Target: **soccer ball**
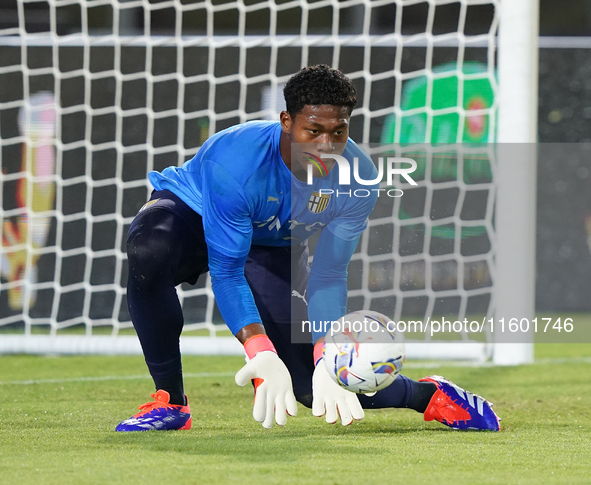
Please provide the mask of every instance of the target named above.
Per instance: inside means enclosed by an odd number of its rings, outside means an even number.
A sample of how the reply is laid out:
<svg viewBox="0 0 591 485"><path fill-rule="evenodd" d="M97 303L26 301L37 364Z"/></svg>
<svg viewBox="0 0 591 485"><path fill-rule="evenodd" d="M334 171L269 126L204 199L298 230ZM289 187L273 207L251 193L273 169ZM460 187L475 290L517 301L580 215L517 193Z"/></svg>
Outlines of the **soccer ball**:
<svg viewBox="0 0 591 485"><path fill-rule="evenodd" d="M389 318L377 312L371 311L358 311L349 314L334 322L332 328L327 332L323 353L323 359L330 376L341 386L352 392L366 394L373 393L386 387L392 383L401 371L405 357L405 350L403 334L388 329Z"/></svg>

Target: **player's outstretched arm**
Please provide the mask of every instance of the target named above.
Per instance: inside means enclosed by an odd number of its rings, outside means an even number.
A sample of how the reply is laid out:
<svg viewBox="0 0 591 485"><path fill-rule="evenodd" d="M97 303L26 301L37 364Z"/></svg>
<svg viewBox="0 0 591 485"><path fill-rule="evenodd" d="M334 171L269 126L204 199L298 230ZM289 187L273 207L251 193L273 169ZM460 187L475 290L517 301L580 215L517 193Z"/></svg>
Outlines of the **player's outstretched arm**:
<svg viewBox="0 0 591 485"><path fill-rule="evenodd" d="M253 380L261 384L256 387L253 417L266 428L272 427L274 416L277 424L282 425L287 421L286 414L296 415L297 405L293 392L291 377L286 367L277 354L272 343L265 334L264 327L259 323L251 323L261 321L253 296L244 274L246 258L251 246L253 230L249 203L243 189L221 165L209 160L202 165L203 185L203 222L208 250L209 266L213 291L222 316L232 332L244 345L249 361L235 376L236 383L242 386Z"/></svg>
<svg viewBox="0 0 591 485"><path fill-rule="evenodd" d="M356 394L345 389L339 386L330 376L323 361L322 354L323 341L320 341L315 344L314 354L316 366L313 376L313 399L312 410L314 415L319 417L326 414L326 422L333 424L337 422L340 415L342 425L348 425L352 423L353 419L360 420L364 418L364 412Z"/></svg>
<svg viewBox="0 0 591 485"><path fill-rule="evenodd" d="M324 229L321 234L317 245L308 286L309 302L308 309L309 319L319 321L330 321L337 320L346 312L347 292L347 267L358 243L359 235L346 239L337 236L331 231ZM313 396L312 411L315 416L321 416L325 414L327 423L335 423L340 415L342 425L349 425L354 419L361 420L364 416L364 412L359 402L357 395L339 386L330 376L322 358L322 353L324 342L324 334L313 331L315 370L313 376Z"/></svg>
<svg viewBox="0 0 591 485"><path fill-rule="evenodd" d="M236 384L243 386L253 379L255 383L255 398L252 416L266 428L272 428L274 418L278 425L286 424L287 419L286 414L297 415L297 404L293 393L291 377L285 365L278 356L272 343L265 333L264 326L260 323L260 317L251 292L244 275L244 265L246 257L235 257L229 256L209 247L209 264L214 294L223 317L230 329L244 346L249 361L236 375Z"/></svg>
<svg viewBox="0 0 591 485"><path fill-rule="evenodd" d="M244 345L249 361L235 376L236 383L241 387L254 380L255 384L255 397L253 409L253 417L257 422L261 422L263 427L270 429L273 425L273 419L279 425L285 425L287 421L287 415L295 416L297 412L297 404L293 391L291 377L285 365L278 356L272 342L264 333L264 327L260 324L256 323L244 327L236 336Z"/></svg>

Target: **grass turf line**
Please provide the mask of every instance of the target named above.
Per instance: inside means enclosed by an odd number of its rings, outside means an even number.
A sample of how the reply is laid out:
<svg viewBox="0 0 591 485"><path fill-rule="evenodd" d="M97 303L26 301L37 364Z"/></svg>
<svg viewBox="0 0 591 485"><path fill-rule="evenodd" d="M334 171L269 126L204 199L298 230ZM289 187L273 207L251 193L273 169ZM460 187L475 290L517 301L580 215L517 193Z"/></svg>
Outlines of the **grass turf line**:
<svg viewBox="0 0 591 485"><path fill-rule="evenodd" d="M437 423L425 423L420 415L410 410L367 411L365 419L348 427L329 425L300 406L298 417L289 419L285 427L266 430L252 420L252 389L236 387L232 375L244 363L240 357L185 357L186 385L194 417L192 430L177 432L114 433L114 426L149 398L152 387L141 357L70 357L0 356L0 483L80 484L168 482L173 483L307 484L466 483L589 483L591 439L591 363L591 346L549 344L536 347L539 365L510 367L441 367L434 371L491 400L502 419L502 433L455 432ZM421 378L434 370L408 366L404 373L412 378ZM37 381L26 386L22 381Z"/></svg>

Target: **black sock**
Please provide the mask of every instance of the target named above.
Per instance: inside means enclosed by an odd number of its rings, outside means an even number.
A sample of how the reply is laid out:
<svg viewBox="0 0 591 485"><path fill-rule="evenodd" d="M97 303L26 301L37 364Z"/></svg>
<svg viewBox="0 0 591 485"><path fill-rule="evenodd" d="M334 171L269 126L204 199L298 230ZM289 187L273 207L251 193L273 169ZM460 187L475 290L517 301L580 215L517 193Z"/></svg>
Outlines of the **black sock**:
<svg viewBox="0 0 591 485"><path fill-rule="evenodd" d="M163 390L168 392L170 396L170 404L186 405L183 383L183 377L181 360L179 356L169 361L157 363L150 363L146 358L146 363L155 384L156 390Z"/></svg>
<svg viewBox="0 0 591 485"><path fill-rule="evenodd" d="M157 390L163 390L167 391L170 395L170 403L180 405L186 405L186 401L184 392L182 374L179 374L165 378L154 378L154 382Z"/></svg>
<svg viewBox="0 0 591 485"><path fill-rule="evenodd" d="M430 401L437 389L436 385L430 382L422 382L412 381L412 397L408 403L407 407L423 414L427 408Z"/></svg>

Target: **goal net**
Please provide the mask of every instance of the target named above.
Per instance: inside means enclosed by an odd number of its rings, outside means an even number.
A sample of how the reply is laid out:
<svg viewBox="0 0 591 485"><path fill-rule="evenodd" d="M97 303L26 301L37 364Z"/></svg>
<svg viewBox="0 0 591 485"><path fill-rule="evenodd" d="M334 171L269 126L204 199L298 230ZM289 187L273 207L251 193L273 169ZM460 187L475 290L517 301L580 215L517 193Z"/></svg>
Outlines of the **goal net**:
<svg viewBox="0 0 591 485"><path fill-rule="evenodd" d="M2 173L0 325L0 352L140 352L126 306L126 233L135 214L150 196L147 173L189 160L209 135L232 125L254 119L276 119L283 105L281 86L302 66L325 63L342 70L354 81L360 101L351 118L351 137L360 143L387 144L417 160L416 188L398 180L405 197L379 202L350 266L350 309L378 309L399 320L408 317L460 319L475 316L485 320L494 314L496 236L493 217L497 187L493 144L497 131L497 35L501 16L499 0L372 0L202 1L126 2L49 0L44 2L20 2L12 24L0 31L0 134ZM186 319L183 352L212 353L241 352L218 314L209 280L204 278L195 286L182 285L177 289ZM416 346L421 356L484 359L491 355L490 336L482 331L483 339L473 345ZM462 331L455 337L464 342L471 338Z"/></svg>

